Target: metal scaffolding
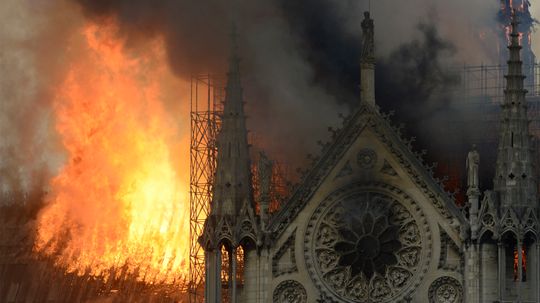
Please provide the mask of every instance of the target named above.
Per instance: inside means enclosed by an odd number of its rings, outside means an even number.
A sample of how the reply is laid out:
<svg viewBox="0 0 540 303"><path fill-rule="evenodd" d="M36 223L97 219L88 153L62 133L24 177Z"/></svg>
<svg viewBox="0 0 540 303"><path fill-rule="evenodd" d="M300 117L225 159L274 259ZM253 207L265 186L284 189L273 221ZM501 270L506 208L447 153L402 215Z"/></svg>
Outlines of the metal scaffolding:
<svg viewBox="0 0 540 303"><path fill-rule="evenodd" d="M450 191L464 188L463 179L464 158L467 151L457 142L463 142L465 136L467 141L477 144L482 154L482 169L493 167L497 156L496 150L498 141L500 118L500 106L504 100L506 65L485 65L471 66L465 65L449 69L456 75L459 75L459 82L451 92L442 92L446 94L450 93L453 101L451 107L455 111L453 115L439 116L445 121L439 121L440 125L444 127L436 132L449 143L444 145L445 150L440 151L437 159L439 165L436 171L438 175L449 177L446 183ZM537 62L536 64L523 64L523 72L527 77L524 84L528 92L527 97L531 136L540 137L540 66ZM464 202L465 197L462 189L458 194L458 202ZM459 133L464 129L472 130L466 133ZM479 127L487 131L478 131Z"/></svg>
<svg viewBox="0 0 540 303"><path fill-rule="evenodd" d="M197 240L202 233L205 220L208 215L212 194L217 152L216 139L221 123L220 119L224 97L224 81L211 75L198 75L191 78L191 109L190 113L191 119L190 162L190 264L189 303L202 303L204 299L204 285L205 275L204 252Z"/></svg>
<svg viewBox="0 0 540 303"><path fill-rule="evenodd" d="M221 125L221 115L223 111L223 102L225 98L225 81L210 75L198 75L191 78L191 131L190 154L190 262L189 303L200 303L204 301L204 285L205 275L204 252L198 243L198 239L202 233L205 220L208 216L214 181L214 174L216 169L217 153L216 139ZM277 211L281 206L290 189L287 180L287 166L280 162L274 160L271 182L270 213ZM257 161L252 161L252 179L256 205L258 203L258 192L259 182L257 176ZM256 145L256 137L252 133L248 138L251 148L251 158L256 160L259 150ZM238 273L242 273L243 261L243 250L238 261L240 269Z"/></svg>
<svg viewBox="0 0 540 303"><path fill-rule="evenodd" d="M507 65L480 65L476 66L468 65L464 65L459 72L461 81L460 89L466 99L463 101L468 101L472 98L485 97L489 98L496 102L502 102L504 96L503 92L505 84L504 75L507 69ZM540 90L539 83L540 77L540 63L533 64L523 64L523 72L526 77L525 82L525 87L528 91L528 97L540 96Z"/></svg>
<svg viewBox="0 0 540 303"><path fill-rule="evenodd" d="M500 104L504 101L505 74L507 69L506 65L481 65L479 66L464 66L460 72L460 85L458 88L458 100L462 100L456 105L464 109L464 113L469 113L474 116L469 117L465 116L464 119L481 119L482 122L492 124L494 130L498 128ZM528 102L528 110L531 121L531 125L530 129L533 135L540 135L540 122L539 118L540 110L540 64L536 63L531 65L523 64L523 72L526 76L525 83L525 88L528 92L526 97ZM493 140L490 136L483 136L484 139Z"/></svg>
<svg viewBox="0 0 540 303"><path fill-rule="evenodd" d="M278 211L284 204L291 190L291 184L289 183L290 175L288 171L288 166L282 162L277 160L273 160L270 184L269 201L270 202L268 212L271 215ZM254 198L256 211L258 214L260 210L259 206L261 201L260 192L260 183L258 169L258 161L252 161L252 179ZM257 160L260 155L256 153L251 158Z"/></svg>

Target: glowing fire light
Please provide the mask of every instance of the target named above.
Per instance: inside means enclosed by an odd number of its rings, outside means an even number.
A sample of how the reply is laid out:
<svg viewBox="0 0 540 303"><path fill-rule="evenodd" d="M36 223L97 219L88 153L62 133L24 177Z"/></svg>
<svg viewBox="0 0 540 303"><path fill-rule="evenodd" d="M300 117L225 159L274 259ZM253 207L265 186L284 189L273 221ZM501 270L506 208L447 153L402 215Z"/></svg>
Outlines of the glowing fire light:
<svg viewBox="0 0 540 303"><path fill-rule="evenodd" d="M514 272L514 281L525 281L526 276L527 260L525 248L522 248L522 276L523 277L519 278L519 270L518 272L519 266L519 259L518 252L517 248L515 249L514 250L514 262L513 266Z"/></svg>
<svg viewBox="0 0 540 303"><path fill-rule="evenodd" d="M38 234L35 246L35 251L54 258L56 264L71 272L108 278L126 271L140 281L152 283L176 283L188 275L189 217L188 188L178 175L179 167L172 148L177 130L176 122L162 106L160 78L168 72L162 41L154 41L150 50L143 56L129 56L125 50L123 41L116 36L117 29L113 21L104 26L89 24L83 31L84 48L70 67L68 75L57 91L55 100L56 128L68 153L68 162L51 182L47 206L40 214L38 220Z"/></svg>

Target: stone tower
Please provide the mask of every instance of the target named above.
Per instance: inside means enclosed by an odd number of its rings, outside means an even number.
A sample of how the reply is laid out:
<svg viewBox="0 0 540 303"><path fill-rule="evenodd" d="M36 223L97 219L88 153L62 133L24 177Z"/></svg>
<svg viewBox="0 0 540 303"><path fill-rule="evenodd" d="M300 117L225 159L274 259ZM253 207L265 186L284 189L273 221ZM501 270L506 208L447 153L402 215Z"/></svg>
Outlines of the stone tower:
<svg viewBox="0 0 540 303"><path fill-rule="evenodd" d="M506 81L505 97L502 105L502 109L496 170L494 181L495 190L499 195L502 208L512 208L521 210L531 207L536 207L536 179L533 173L533 148L529 131L529 121L527 115L527 103L525 97L527 92L524 88L524 81L525 77L522 72L522 62L520 56L521 45L519 43L519 36L515 14L512 20L511 42L508 48L510 52L508 63L508 73L505 77Z"/></svg>
<svg viewBox="0 0 540 303"><path fill-rule="evenodd" d="M471 164L475 151L470 153L467 162L469 171L468 194L469 201L470 241L465 248L467 257L465 261L466 274L467 302L486 302L501 301L518 302L538 300L540 295L537 285L539 280L539 251L537 241L538 224L537 220L538 210L537 187L534 165L535 145L528 128L526 93L520 55L521 49L517 17L514 12L512 15L508 65L504 102L501 106L501 112L498 147L494 181L494 190L485 192L480 204L480 192L474 179L478 177L474 172L475 166Z"/></svg>
<svg viewBox="0 0 540 303"><path fill-rule="evenodd" d="M233 30L232 37L232 45L227 76L226 95L223 112L221 129L217 139L217 163L213 193L210 209L210 213L205 223L203 234L199 240L205 251L206 277L205 294L206 302L240 302L240 290L244 285L243 271L244 263L255 248L257 240L257 232L252 189L249 147L247 140L246 118L243 107L243 96L240 77L239 58L237 54L236 34ZM246 285L252 281L245 281Z"/></svg>

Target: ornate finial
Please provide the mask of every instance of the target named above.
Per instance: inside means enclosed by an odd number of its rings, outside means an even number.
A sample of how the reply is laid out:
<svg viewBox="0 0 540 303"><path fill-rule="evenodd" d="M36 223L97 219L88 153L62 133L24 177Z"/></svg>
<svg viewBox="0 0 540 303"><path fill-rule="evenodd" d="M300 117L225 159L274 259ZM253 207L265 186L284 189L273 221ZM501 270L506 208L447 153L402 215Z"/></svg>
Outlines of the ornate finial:
<svg viewBox="0 0 540 303"><path fill-rule="evenodd" d="M517 26L519 23L517 14L515 9L513 7L511 10L511 19L512 31L513 33L517 33Z"/></svg>
<svg viewBox="0 0 540 303"><path fill-rule="evenodd" d="M360 63L360 73L361 71L360 80L361 80L360 87L361 97L360 95L361 107L366 105L371 106L374 110L378 112L378 108L375 102L375 65L374 42L374 21L370 18L370 14L367 10L364 14L365 17L361 24L363 33L362 50Z"/></svg>
<svg viewBox="0 0 540 303"><path fill-rule="evenodd" d="M510 42L511 46L519 46L519 35L518 26L520 22L519 23L518 17L516 13L515 9L512 9L511 16L511 32L510 34L511 40Z"/></svg>
<svg viewBox="0 0 540 303"><path fill-rule="evenodd" d="M361 61L364 63L374 63L375 59L374 52L374 22L372 18L371 20L370 14L367 10L364 14L364 19L361 24L362 29L363 33L363 44Z"/></svg>

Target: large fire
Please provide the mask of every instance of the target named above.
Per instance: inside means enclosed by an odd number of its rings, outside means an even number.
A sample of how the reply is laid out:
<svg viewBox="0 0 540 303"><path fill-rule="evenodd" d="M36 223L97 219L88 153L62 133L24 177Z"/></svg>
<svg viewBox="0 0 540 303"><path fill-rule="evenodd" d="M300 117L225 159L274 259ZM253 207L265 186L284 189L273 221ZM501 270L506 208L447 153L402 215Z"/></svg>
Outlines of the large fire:
<svg viewBox="0 0 540 303"><path fill-rule="evenodd" d="M175 149L178 129L177 122L163 106L161 80L168 71L162 41L157 39L143 55L133 56L126 51L123 40L118 37L116 24L112 21L104 25L89 24L82 30L83 50L78 52L76 61L69 63L69 73L56 92L54 107L56 118L56 126L68 155L67 163L51 182L46 207L39 215L35 250L54 259L56 264L70 272L107 278L126 271L141 281L152 283L176 283L187 276L189 240L189 204L187 183L178 175L189 169L179 162Z"/></svg>

